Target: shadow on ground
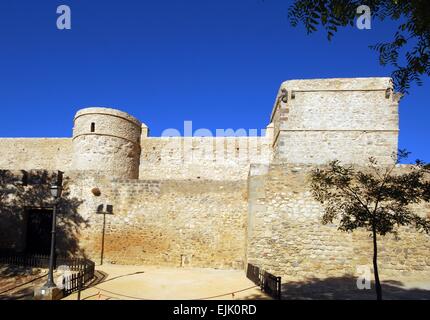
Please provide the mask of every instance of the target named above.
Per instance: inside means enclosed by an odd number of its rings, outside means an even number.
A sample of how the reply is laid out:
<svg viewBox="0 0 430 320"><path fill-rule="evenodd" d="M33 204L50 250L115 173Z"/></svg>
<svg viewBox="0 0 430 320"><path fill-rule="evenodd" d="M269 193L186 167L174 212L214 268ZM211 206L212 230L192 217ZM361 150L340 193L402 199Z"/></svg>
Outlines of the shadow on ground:
<svg viewBox="0 0 430 320"><path fill-rule="evenodd" d="M375 300L376 296L373 281L370 290L361 290L357 288L357 277L348 276L337 277L321 279L317 278L312 278L305 281L291 282L284 283L282 286L282 298L286 300ZM382 282L383 296L383 300L430 300L430 289L427 290L422 288L406 287L405 282L389 280Z"/></svg>
<svg viewBox="0 0 430 320"><path fill-rule="evenodd" d="M31 300L33 299L34 291L33 287L25 287L21 289L13 292L13 293L6 295L0 295L0 301L3 300Z"/></svg>
<svg viewBox="0 0 430 320"><path fill-rule="evenodd" d="M46 271L41 269L24 267L14 266L0 266L0 300L27 300L32 299L33 295L34 285L40 284L46 282Z"/></svg>
<svg viewBox="0 0 430 320"><path fill-rule="evenodd" d="M86 285L87 289L89 287L95 286L106 281L104 280L107 279L108 275L108 274L102 271L98 270L97 269L94 273L94 278Z"/></svg>

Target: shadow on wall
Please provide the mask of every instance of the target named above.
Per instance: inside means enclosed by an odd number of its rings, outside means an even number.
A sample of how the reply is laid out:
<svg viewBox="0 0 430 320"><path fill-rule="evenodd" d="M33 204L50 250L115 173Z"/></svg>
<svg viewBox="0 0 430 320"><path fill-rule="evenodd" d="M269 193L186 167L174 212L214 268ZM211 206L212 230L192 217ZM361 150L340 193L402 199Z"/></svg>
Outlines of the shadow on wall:
<svg viewBox="0 0 430 320"><path fill-rule="evenodd" d="M357 288L357 277L347 275L343 277L335 277L323 279L312 278L305 281L287 282L282 285L282 299L289 300L376 300L376 295L373 282L370 290L361 290ZM430 300L430 276L425 279L423 277L421 285L426 285L427 290L420 288L411 288L405 287L405 284L399 281L388 280L382 282L383 296L384 300ZM245 298L252 299L252 296Z"/></svg>
<svg viewBox="0 0 430 320"><path fill-rule="evenodd" d="M28 251L29 236L28 227L28 210L34 210L45 209L52 210L52 199L50 193L50 186L51 182L56 181L56 174L42 170L25 172L4 170L0 170L0 250L20 253ZM57 238L56 246L58 255L75 256L85 256L85 254L79 247L78 235L80 229L88 226L88 221L84 219L78 213L78 208L84 201L71 196L69 186L70 178L64 176L63 185L63 193L58 207L57 216ZM42 236L47 236L45 231Z"/></svg>

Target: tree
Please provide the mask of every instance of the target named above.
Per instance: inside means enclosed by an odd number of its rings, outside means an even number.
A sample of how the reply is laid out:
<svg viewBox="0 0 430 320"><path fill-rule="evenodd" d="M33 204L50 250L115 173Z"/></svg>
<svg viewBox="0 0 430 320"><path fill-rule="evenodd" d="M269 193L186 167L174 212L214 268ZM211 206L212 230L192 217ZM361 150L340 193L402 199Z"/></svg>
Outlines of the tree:
<svg viewBox="0 0 430 320"><path fill-rule="evenodd" d="M369 47L379 52L379 61L382 66L391 65L396 69L391 73L394 80L395 88L402 93L407 93L412 82L422 85L422 76L430 76L430 1L426 0L369 0L364 2L360 0L297 0L290 6L288 15L292 27L303 23L308 33L316 32L318 26L322 26L326 30L329 42L339 28L354 24L357 16L357 8L364 4L370 8L372 17L382 20L389 18L398 22L398 27L391 41L378 43ZM400 60L400 56L406 58L404 65ZM402 51L406 51L404 55L400 55Z"/></svg>
<svg viewBox="0 0 430 320"><path fill-rule="evenodd" d="M313 169L311 173L311 187L314 198L323 204L324 212L322 219L323 224L338 222L338 229L347 232L352 232L357 229L364 229L370 232L373 243L373 262L375 286L378 301L382 299L382 290L379 277L378 266L378 236L383 236L390 233L396 234L400 226L414 226L418 231L430 232L430 219L421 217L410 208L411 204L430 201L430 184L429 180L430 166L418 160L415 165L411 165L404 169L397 168L395 160L393 165L387 166L380 166L375 159L369 158L369 167L361 169L350 166L341 165L339 161L330 162L327 167ZM399 160L409 156L406 151L399 151Z"/></svg>

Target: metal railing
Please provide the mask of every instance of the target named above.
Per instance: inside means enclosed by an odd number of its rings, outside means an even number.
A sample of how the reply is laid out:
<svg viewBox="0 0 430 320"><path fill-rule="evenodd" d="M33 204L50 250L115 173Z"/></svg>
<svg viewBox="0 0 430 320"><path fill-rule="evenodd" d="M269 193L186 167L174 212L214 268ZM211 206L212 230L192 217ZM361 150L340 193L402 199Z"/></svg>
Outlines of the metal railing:
<svg viewBox="0 0 430 320"><path fill-rule="evenodd" d="M257 286L261 286L261 275L260 268L251 264L248 264L247 271L247 278L254 282Z"/></svg>
<svg viewBox="0 0 430 320"><path fill-rule="evenodd" d="M31 255L22 254L4 253L0 253L0 264L5 264L25 267L40 268L47 268L49 265L49 256L33 254Z"/></svg>
<svg viewBox="0 0 430 320"><path fill-rule="evenodd" d="M89 259L81 258L77 258L61 257L57 256L54 261L54 267L56 270L58 266L67 266L70 271L76 272L70 275L63 276L63 286L64 294L68 295L74 292L79 291L84 288L87 283L94 278L95 267L95 263ZM34 268L49 268L49 255L29 254L5 253L0 253L0 264L4 264L18 266Z"/></svg>
<svg viewBox="0 0 430 320"><path fill-rule="evenodd" d="M263 279L262 283L263 291L269 295L270 296L278 300L281 300L281 277L277 277L267 272L263 272L262 279Z"/></svg>
<svg viewBox="0 0 430 320"><path fill-rule="evenodd" d="M254 282L258 286L262 289L261 290L267 294L274 299L281 300L281 295L282 291L281 286L281 278L273 275L261 269L257 266L248 263L247 270L247 278Z"/></svg>
<svg viewBox="0 0 430 320"><path fill-rule="evenodd" d="M64 294L67 295L77 291L81 291L88 282L94 278L95 267L95 263L90 260L86 259L81 259L80 263L71 267L72 272L77 270L73 270L73 267L78 268L79 272L70 275L63 278L63 286Z"/></svg>

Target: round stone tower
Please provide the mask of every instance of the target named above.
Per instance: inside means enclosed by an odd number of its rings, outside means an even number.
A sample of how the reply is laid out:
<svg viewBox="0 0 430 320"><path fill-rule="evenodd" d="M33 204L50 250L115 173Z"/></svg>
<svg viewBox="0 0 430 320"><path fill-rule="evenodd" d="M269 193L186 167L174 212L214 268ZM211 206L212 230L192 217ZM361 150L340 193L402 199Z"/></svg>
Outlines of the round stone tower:
<svg viewBox="0 0 430 320"><path fill-rule="evenodd" d="M78 111L74 119L73 140L73 146L74 150L73 159L73 166L74 170L91 170L107 174L114 178L134 179L138 179L141 149L140 145L141 129L142 125L140 121L126 113L115 109L98 108L88 108Z"/></svg>

